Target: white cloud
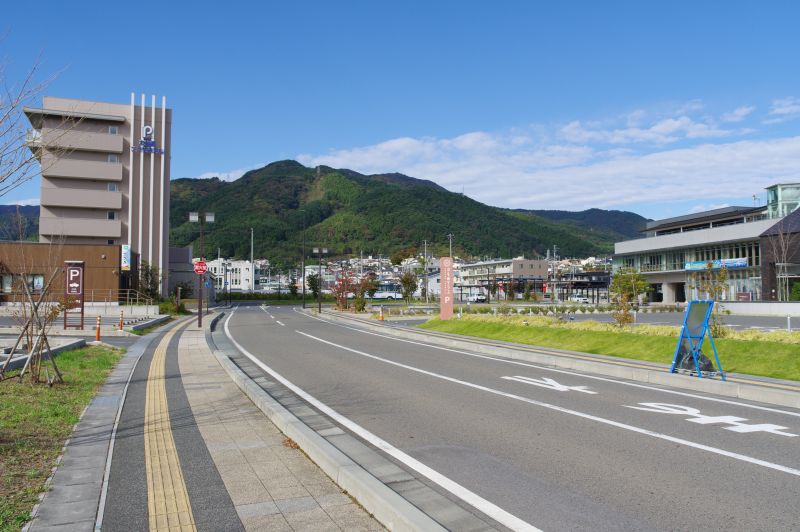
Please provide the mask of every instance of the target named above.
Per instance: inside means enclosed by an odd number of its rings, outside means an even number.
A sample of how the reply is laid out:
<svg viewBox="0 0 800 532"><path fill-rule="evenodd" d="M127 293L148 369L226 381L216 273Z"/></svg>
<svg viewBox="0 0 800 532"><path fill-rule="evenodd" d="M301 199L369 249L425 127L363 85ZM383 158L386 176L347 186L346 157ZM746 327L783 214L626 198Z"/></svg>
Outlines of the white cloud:
<svg viewBox="0 0 800 532"><path fill-rule="evenodd" d="M583 144L545 144L534 134L520 144L520 133L473 133L452 139L420 138L395 139L369 146L337 151L322 156L302 155L297 158L306 165L323 164L339 168L349 168L365 173L397 171L419 178L430 179L451 190L460 192L463 188L469 196L492 205L518 208L579 210L592 207L609 208L702 199L706 202L756 193L776 181L800 181L800 137L701 144L687 147L642 153L623 148L608 151L596 150L587 143L595 137L585 135L571 138L586 140ZM684 121L660 122L658 134L668 135L681 129L687 137L700 138L711 132Z"/></svg>
<svg viewBox="0 0 800 532"><path fill-rule="evenodd" d="M562 127L559 132L561 137L570 142L595 142L613 144L622 144L641 143L664 144L674 143L685 139L725 137L738 133L733 130L722 129L710 122L698 122L686 116L662 118L648 127L628 127L612 129L606 129L586 127L579 121L573 121ZM627 119L628 124L632 123L630 114Z"/></svg>
<svg viewBox="0 0 800 532"><path fill-rule="evenodd" d="M692 214L712 210L728 207L731 205L727 203L721 203L719 204L710 204L712 205L702 204L696 205L692 207L688 210L688 214Z"/></svg>
<svg viewBox="0 0 800 532"><path fill-rule="evenodd" d="M266 164L257 164L246 167L222 172L205 172L199 175L193 177L193 179L210 179L216 177L223 181L231 182L238 179L247 172L251 170L263 167Z"/></svg>
<svg viewBox="0 0 800 532"><path fill-rule="evenodd" d="M766 124L776 124L788 121L800 117L800 99L793 97L787 97L785 98L777 99L773 100L769 113L772 118L768 118L763 121Z"/></svg>
<svg viewBox="0 0 800 532"><path fill-rule="evenodd" d="M749 115L755 110L755 106L740 106L732 111L722 114L721 119L724 122L740 122Z"/></svg>
<svg viewBox="0 0 800 532"><path fill-rule="evenodd" d="M16 205L25 206L36 206L40 205L40 198L36 197L38 198L32 198L15 200L13 203Z"/></svg>

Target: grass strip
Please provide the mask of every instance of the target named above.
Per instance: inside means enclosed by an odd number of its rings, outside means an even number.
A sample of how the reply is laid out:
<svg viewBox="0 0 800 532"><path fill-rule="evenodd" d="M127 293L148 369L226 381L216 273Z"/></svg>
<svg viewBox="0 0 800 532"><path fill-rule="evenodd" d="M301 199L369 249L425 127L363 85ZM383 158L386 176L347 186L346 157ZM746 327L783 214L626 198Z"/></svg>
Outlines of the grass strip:
<svg viewBox="0 0 800 532"><path fill-rule="evenodd" d="M422 328L456 334L523 344L669 364L673 357L678 335L677 327L673 336L636 334L623 330L615 331L582 329L579 324L562 324L551 326L539 324L523 325L521 320L510 320L506 321L465 317L444 321L433 319L418 327ZM762 340L750 340L721 338L714 340L724 371L729 372L800 381L800 345ZM703 349L705 354L713 356L710 344L706 342Z"/></svg>
<svg viewBox="0 0 800 532"><path fill-rule="evenodd" d="M83 410L90 401L124 351L100 346L91 346L58 354L57 361L66 382L49 387L45 384L33 384L12 379L0 383L0 531L18 531L30 517L30 511L38 501L38 494L42 491L65 441L69 437Z"/></svg>

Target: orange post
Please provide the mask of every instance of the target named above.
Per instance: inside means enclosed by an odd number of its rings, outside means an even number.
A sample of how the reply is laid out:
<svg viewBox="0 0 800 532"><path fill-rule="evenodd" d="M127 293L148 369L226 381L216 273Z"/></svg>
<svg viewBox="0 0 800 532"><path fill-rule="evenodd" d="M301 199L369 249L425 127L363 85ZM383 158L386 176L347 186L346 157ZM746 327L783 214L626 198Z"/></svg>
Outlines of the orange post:
<svg viewBox="0 0 800 532"><path fill-rule="evenodd" d="M101 337L100 338L100 333L101 317L97 315L96 322L96 333L95 340L99 342Z"/></svg>
<svg viewBox="0 0 800 532"><path fill-rule="evenodd" d="M379 321L384 321L383 307L381 305L380 310L379 317Z"/></svg>
<svg viewBox="0 0 800 532"><path fill-rule="evenodd" d="M124 310L121 310L120 312L119 327L119 331L123 331L123 316Z"/></svg>

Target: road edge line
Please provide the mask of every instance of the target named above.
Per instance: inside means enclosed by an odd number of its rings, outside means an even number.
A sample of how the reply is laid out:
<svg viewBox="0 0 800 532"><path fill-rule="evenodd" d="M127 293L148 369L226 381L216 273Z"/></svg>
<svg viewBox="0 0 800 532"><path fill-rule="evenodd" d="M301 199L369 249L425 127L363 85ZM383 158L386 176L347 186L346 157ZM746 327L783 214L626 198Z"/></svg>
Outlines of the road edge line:
<svg viewBox="0 0 800 532"><path fill-rule="evenodd" d="M394 491L336 448L274 399L251 379L226 355L209 342L210 331L225 314L224 312L214 317L206 327L206 341L209 349L237 386L285 435L295 441L309 458L319 467L341 488L354 498L382 524L391 530L445 530L440 524Z"/></svg>

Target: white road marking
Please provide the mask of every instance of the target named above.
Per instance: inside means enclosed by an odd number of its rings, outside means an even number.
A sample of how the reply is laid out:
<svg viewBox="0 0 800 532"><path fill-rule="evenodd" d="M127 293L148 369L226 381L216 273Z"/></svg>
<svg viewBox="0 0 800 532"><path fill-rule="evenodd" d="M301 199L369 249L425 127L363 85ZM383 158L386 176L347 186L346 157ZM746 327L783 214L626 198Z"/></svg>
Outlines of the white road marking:
<svg viewBox="0 0 800 532"><path fill-rule="evenodd" d="M792 416L800 418L800 412L794 412L713 397L708 397L680 391L613 379L544 366L509 359L457 350L423 342L398 338L354 327L343 325L325 320L314 316L306 315L306 316L324 323L366 334L396 341L464 355L503 363L576 376L633 387L709 401L733 405Z"/></svg>
<svg viewBox="0 0 800 532"><path fill-rule="evenodd" d="M445 476L413 458L321 402L292 383L258 359L235 340L230 332L228 325L233 312L224 323L224 331L229 340L246 356L263 370L322 412L363 439L411 468L481 512L502 524L514 530L535 532L539 529L490 502Z"/></svg>
<svg viewBox="0 0 800 532"><path fill-rule="evenodd" d="M276 324L277 323L282 326L286 326L281 322L282 321L276 320Z"/></svg>
<svg viewBox="0 0 800 532"><path fill-rule="evenodd" d="M331 342L300 331L295 332L312 339L362 356L443 380L487 392L496 395L524 402L618 428L683 445L760 466L800 477L800 470L748 456L679 438L646 429L547 403L505 392L422 369L390 360Z"/></svg>
<svg viewBox="0 0 800 532"><path fill-rule="evenodd" d="M516 381L546 388L558 391L576 391L589 394L597 394L597 392L588 390L588 386L569 386L563 385L550 378L535 379L533 378L521 376L505 376L501 379Z"/></svg>
<svg viewBox="0 0 800 532"><path fill-rule="evenodd" d="M790 437L795 437L798 435L782 431L789 428L773 424L748 424L742 423L748 419L734 416L708 416L700 414L699 409L685 406L661 403L639 403L639 407L624 405L627 408L643 411L660 413L684 415L692 416L687 421L703 425L721 423L733 425L729 427L723 427L724 429L740 433L765 432Z"/></svg>

